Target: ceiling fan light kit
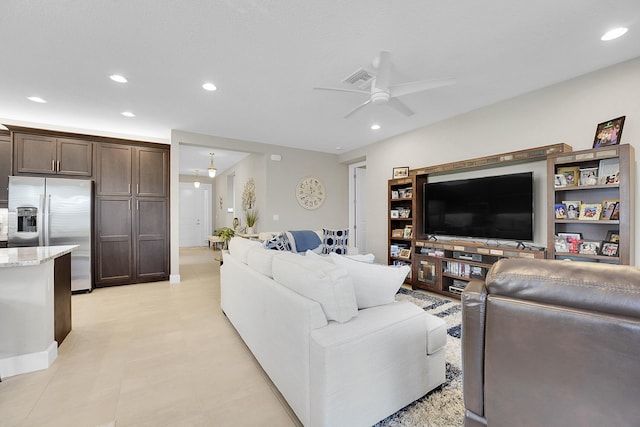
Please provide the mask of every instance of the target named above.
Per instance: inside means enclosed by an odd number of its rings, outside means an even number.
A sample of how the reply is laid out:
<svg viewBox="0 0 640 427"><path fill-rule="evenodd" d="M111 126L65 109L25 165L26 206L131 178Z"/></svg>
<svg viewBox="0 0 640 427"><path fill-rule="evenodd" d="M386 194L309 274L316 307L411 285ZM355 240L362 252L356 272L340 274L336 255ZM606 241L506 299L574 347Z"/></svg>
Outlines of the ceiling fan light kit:
<svg viewBox="0 0 640 427"><path fill-rule="evenodd" d="M380 105L386 104L406 116L410 116L415 113L405 104L396 98L403 96L428 90L450 85L455 84L455 79L439 79L425 80L391 85L391 53L388 51L381 51L378 57L374 58L373 63L375 70L373 73L361 68L344 79L343 82L355 85L359 84L362 89L353 89L326 87L317 87L313 89L322 90L361 93L369 95L369 99L356 107L347 113L343 118L347 118L355 113L369 104ZM367 87L369 82L371 82L370 90L362 90Z"/></svg>

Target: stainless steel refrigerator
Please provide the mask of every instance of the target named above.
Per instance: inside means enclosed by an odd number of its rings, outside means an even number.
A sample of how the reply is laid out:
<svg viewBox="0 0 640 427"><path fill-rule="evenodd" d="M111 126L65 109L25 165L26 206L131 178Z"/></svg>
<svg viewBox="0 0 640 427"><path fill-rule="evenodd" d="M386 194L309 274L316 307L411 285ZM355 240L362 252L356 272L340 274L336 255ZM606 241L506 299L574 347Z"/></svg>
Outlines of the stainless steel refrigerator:
<svg viewBox="0 0 640 427"><path fill-rule="evenodd" d="M76 245L80 246L71 253L71 282L72 291L90 291L92 287L91 263L92 255L91 235L92 213L92 184L90 180L9 176L8 247L40 246Z"/></svg>

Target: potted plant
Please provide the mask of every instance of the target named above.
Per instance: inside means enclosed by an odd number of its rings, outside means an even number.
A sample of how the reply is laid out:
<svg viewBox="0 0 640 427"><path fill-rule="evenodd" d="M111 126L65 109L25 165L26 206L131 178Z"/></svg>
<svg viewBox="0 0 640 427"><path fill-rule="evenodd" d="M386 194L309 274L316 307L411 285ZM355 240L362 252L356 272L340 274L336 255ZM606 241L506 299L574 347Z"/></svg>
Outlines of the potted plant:
<svg viewBox="0 0 640 427"><path fill-rule="evenodd" d="M250 209L245 212L245 218L247 226L246 234L253 234L254 230L254 227L258 219L258 211L255 209Z"/></svg>
<svg viewBox="0 0 640 427"><path fill-rule="evenodd" d="M224 250L228 249L228 243L231 238L235 235L235 231L231 228L227 227L223 227L215 231L216 236L220 237L223 241L223 248Z"/></svg>

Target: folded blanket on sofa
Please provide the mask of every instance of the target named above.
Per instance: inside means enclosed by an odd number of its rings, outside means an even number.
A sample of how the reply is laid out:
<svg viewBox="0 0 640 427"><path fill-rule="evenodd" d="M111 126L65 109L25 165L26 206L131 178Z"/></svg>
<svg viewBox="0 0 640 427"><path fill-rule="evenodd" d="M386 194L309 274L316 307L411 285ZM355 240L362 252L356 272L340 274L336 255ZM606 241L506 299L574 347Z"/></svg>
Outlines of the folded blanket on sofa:
<svg viewBox="0 0 640 427"><path fill-rule="evenodd" d="M301 230L297 231L289 231L293 237L295 241L296 252L304 252L307 250L312 250L318 247L322 242L319 236L314 231L308 230Z"/></svg>

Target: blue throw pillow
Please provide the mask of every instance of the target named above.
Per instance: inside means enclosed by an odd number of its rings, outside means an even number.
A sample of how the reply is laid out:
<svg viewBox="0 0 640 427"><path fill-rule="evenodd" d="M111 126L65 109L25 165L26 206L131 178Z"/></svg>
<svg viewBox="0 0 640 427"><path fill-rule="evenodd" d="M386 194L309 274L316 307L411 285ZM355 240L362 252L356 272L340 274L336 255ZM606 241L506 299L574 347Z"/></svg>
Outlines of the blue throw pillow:
<svg viewBox="0 0 640 427"><path fill-rule="evenodd" d="M348 229L340 230L333 230L323 229L323 244L322 253L327 254L331 253L331 252L344 255L347 254L348 248L348 237L349 231Z"/></svg>

